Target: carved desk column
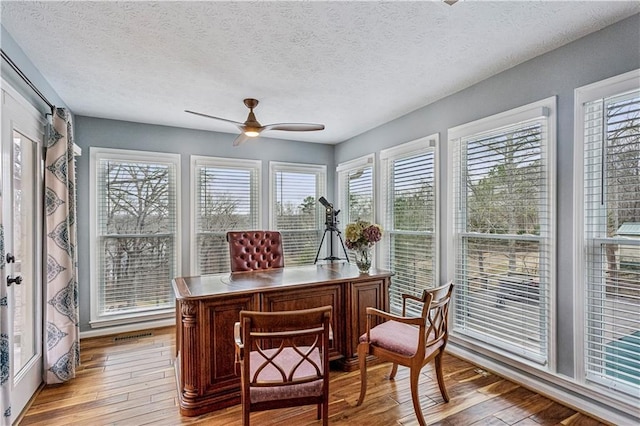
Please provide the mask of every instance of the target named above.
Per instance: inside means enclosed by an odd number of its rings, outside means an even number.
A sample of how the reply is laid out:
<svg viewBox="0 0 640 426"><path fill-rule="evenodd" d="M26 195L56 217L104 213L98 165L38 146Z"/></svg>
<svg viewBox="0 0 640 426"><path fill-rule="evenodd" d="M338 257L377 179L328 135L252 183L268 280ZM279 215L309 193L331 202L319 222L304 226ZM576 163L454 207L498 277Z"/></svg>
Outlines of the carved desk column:
<svg viewBox="0 0 640 426"><path fill-rule="evenodd" d="M200 347L198 313L198 302L187 300L180 301L181 308L182 324L181 343L182 347L181 354L180 367L182 372L181 376L183 381L181 388L183 401L187 403L195 401L199 394L199 384L200 384L198 367L200 364L198 358L200 354Z"/></svg>

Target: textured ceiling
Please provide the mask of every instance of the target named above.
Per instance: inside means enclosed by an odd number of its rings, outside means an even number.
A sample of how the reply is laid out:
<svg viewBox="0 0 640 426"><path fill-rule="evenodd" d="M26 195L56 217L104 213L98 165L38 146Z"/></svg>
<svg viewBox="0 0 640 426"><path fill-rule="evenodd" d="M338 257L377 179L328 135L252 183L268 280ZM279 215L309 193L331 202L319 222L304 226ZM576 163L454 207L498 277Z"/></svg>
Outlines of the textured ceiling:
<svg viewBox="0 0 640 426"><path fill-rule="evenodd" d="M255 115L264 124L279 122L302 122L325 123L325 131L308 133L270 132L264 136L335 144L382 124L525 61L639 12L640 2L548 1L519 1L497 2L460 1L451 7L439 1L401 2L19 2L1 1L1 23L75 114L233 133L239 132L233 125L183 113L186 108L242 122L248 113L241 99L253 96L261 101Z"/></svg>

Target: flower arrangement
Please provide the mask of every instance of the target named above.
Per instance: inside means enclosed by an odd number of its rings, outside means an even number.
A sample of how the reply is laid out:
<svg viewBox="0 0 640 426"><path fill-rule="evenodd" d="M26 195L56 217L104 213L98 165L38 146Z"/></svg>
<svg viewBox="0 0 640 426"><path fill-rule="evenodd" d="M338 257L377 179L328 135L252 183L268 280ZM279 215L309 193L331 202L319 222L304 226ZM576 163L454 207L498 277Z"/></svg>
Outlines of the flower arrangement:
<svg viewBox="0 0 640 426"><path fill-rule="evenodd" d="M361 220L347 225L345 230L346 238L346 246L350 249L355 251L355 261L360 273L368 273L372 263L371 248L376 242L380 241L382 234L382 229L380 225Z"/></svg>
<svg viewBox="0 0 640 426"><path fill-rule="evenodd" d="M372 247L376 242L380 241L382 234L382 229L380 225L361 220L356 221L356 222L348 224L345 229L346 239L346 244L347 248L355 250L361 249L367 247Z"/></svg>

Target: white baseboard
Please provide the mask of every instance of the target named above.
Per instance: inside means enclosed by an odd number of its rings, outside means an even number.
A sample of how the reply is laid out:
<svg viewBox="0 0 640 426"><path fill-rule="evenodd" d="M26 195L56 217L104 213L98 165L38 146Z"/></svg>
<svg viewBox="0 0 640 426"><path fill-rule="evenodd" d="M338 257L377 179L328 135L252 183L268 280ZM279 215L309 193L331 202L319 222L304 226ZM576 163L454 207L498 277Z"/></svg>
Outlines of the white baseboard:
<svg viewBox="0 0 640 426"><path fill-rule="evenodd" d="M635 417L631 411L627 416L625 407L608 407L602 396L598 399L592 399L588 396L584 396L580 394L582 390L578 385L567 379L548 373L538 373L545 376L540 378L524 373L503 363L495 361L488 357L463 347L453 344L448 344L446 351L455 356L482 367L551 399L580 412L585 413L602 422L623 426L640 425L640 417Z"/></svg>
<svg viewBox="0 0 640 426"><path fill-rule="evenodd" d="M107 327L80 332L79 339L94 337L99 337L117 334L163 327L175 326L176 322L174 317L169 319L158 320L152 321L135 323L131 324L117 326Z"/></svg>

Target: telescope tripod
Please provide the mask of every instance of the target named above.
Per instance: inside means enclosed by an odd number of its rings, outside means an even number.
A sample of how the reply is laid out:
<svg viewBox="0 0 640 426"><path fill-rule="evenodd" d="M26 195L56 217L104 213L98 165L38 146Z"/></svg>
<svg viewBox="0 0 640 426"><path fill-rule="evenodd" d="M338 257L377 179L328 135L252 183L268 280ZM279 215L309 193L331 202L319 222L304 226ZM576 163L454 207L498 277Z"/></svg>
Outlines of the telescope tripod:
<svg viewBox="0 0 640 426"><path fill-rule="evenodd" d="M327 226L324 231L314 262L316 264L324 241L327 233L330 233L329 239L330 249L330 255L322 260L328 260L332 261L337 260L343 260L342 258L334 256L333 232L334 234L335 232L339 240L345 256L344 260L346 260L349 264L349 260L345 244L342 238L341 232L335 227L331 227Z"/></svg>

